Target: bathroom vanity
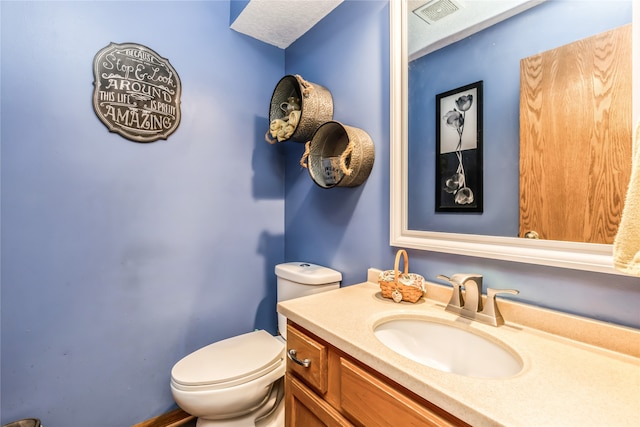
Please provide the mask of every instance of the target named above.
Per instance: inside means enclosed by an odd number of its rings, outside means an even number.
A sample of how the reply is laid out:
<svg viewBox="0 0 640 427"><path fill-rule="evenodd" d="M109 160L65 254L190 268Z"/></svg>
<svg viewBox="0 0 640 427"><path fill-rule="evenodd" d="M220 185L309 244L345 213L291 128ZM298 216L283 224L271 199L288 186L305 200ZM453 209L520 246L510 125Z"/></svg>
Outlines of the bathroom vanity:
<svg viewBox="0 0 640 427"><path fill-rule="evenodd" d="M428 282L427 298L415 303L397 303L381 297L375 270L371 269L367 282L317 295L281 302L277 310L288 318L287 351L295 350L287 365L286 396L287 427L342 426L535 426L545 425L618 426L637 425L640 414L640 331L499 299L498 303L506 322L504 326L496 327L461 318L444 310L452 288ZM454 327L495 342L509 350L522 363L519 372L499 378L492 378L446 372L415 361L384 345L374 334L374 329L391 319L418 319ZM483 357L470 350L468 358Z"/></svg>
<svg viewBox="0 0 640 427"><path fill-rule="evenodd" d="M300 355L305 355L300 364L288 362L285 387L285 402L287 426L302 426L306 427L329 426L464 426L469 425L445 412L430 402L413 393L294 323L290 322L288 326L288 342L287 351L293 350Z"/></svg>

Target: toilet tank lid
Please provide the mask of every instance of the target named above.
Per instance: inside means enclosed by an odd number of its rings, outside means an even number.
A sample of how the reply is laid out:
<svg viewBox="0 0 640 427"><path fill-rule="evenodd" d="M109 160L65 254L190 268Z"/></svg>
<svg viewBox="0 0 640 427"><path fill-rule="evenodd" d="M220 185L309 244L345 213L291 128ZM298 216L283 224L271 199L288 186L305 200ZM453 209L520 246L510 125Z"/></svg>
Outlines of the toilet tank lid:
<svg viewBox="0 0 640 427"><path fill-rule="evenodd" d="M338 271L322 266L304 262L289 262L287 263L279 264L275 266L275 273L278 277L299 283L310 285L319 285L342 281L342 274Z"/></svg>

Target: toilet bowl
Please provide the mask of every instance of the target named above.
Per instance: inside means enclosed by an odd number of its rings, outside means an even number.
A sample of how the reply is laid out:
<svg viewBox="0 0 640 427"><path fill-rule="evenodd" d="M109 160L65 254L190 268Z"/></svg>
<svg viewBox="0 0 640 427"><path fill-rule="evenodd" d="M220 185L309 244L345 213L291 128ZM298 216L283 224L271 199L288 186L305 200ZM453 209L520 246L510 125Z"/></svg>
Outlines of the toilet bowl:
<svg viewBox="0 0 640 427"><path fill-rule="evenodd" d="M171 372L171 389L175 402L186 412L197 417L197 427L284 427L284 394L283 379L286 366L284 328L287 319L279 316L280 335L275 337L263 330L257 330L210 344L186 356L175 364ZM276 273L278 280L278 301L339 288L341 274L335 270L307 263L287 263L276 265Z"/></svg>
<svg viewBox="0 0 640 427"><path fill-rule="evenodd" d="M278 380L283 377L285 370L285 348L284 341L273 336L262 329L214 343L200 349L184 358L174 365L171 375L171 388L175 401L185 412L198 417L197 427L211 426L240 427L254 426L250 422L267 413L278 401L272 401L272 407L265 406L271 397L278 397ZM258 409L264 409L263 413L257 413Z"/></svg>

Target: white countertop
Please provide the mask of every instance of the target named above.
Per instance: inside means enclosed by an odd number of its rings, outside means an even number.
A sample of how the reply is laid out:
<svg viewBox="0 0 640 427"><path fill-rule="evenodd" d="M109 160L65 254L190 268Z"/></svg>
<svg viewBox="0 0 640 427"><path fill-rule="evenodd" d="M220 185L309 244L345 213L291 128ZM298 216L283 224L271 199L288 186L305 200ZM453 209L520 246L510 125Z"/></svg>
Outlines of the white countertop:
<svg viewBox="0 0 640 427"><path fill-rule="evenodd" d="M278 303L278 312L357 359L473 426L566 426L623 427L640 425L640 360L635 353L624 354L510 322L506 312L514 312L513 304L499 299L498 304L510 305L510 309L502 312L507 323L499 328L464 319L445 311L443 300L423 299L414 304L403 302L399 304L381 297L378 283L366 282L332 291ZM494 337L515 351L523 360L523 371L508 379L491 379L473 378L440 371L407 359L383 345L373 334L373 326L389 316L411 316L426 317L455 322L459 327ZM601 323L598 327L601 335L623 336L629 347L640 347L640 331ZM568 322L580 328L580 318L567 315ZM555 320L562 322L563 315L553 311ZM594 321L584 318L584 330Z"/></svg>

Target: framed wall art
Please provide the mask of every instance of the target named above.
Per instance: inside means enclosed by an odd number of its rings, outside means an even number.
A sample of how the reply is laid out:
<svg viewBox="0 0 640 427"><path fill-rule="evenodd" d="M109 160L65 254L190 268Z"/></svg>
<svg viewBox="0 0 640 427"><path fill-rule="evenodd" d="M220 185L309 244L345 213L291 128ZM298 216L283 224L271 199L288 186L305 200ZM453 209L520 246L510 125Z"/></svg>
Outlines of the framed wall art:
<svg viewBox="0 0 640 427"><path fill-rule="evenodd" d="M483 203L482 108L482 80L474 83L436 95L436 168L435 193L436 197L435 212L483 212Z"/></svg>

